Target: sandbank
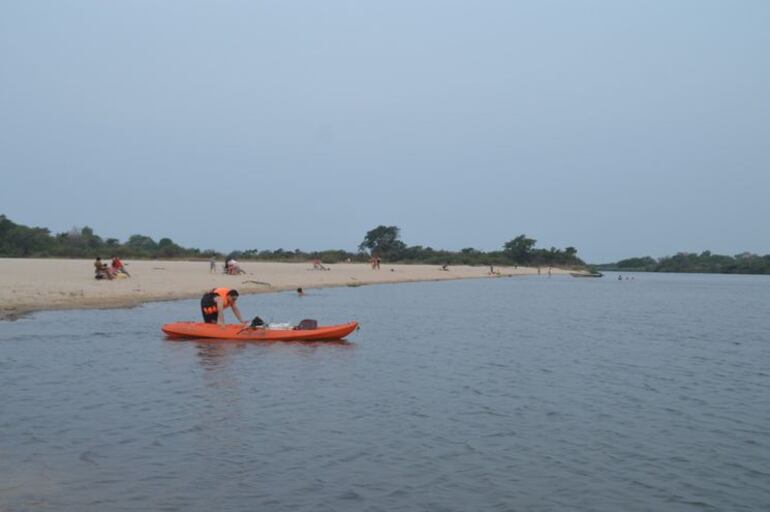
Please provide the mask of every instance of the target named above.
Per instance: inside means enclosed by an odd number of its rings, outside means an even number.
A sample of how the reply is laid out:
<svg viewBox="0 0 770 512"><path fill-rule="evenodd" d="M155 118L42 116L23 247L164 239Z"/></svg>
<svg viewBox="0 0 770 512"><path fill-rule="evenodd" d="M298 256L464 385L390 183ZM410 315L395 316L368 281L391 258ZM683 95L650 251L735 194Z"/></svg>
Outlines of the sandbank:
<svg viewBox="0 0 770 512"><path fill-rule="evenodd" d="M494 267L496 274L492 275L488 266L450 266L448 270L443 270L437 265L382 264L380 271L362 263L345 263L325 265L329 270L314 270L311 263L241 262L241 268L247 273L235 276L223 275L221 262L217 264L217 273L210 273L208 261L125 260L131 278L111 280L96 280L93 276L93 261L78 259L24 259L0 258L0 320L9 320L34 311L58 309L111 308L132 307L146 302L195 298L199 297L207 290L221 286L239 289L240 293L250 294L291 290L301 287L305 289L405 282L538 275L538 269L530 267ZM552 268L552 274L565 274L567 270ZM542 276L547 276L547 268L541 268Z"/></svg>

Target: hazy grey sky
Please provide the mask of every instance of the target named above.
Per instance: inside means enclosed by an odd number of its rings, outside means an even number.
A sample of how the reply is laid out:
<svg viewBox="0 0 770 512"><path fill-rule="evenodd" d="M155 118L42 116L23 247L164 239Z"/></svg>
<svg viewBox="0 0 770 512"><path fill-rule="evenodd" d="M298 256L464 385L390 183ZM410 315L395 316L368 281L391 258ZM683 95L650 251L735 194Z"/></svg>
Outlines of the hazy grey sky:
<svg viewBox="0 0 770 512"><path fill-rule="evenodd" d="M456 250L467 246L492 251L522 232L537 239L540 247L576 245L582 258L596 262L637 255L663 256L679 250L770 253L770 2L764 0L558 1L288 1L0 1L0 211L16 222L63 231L88 224L100 235L124 240L136 232L204 249L355 249L368 230L380 224L400 226L404 243Z"/></svg>

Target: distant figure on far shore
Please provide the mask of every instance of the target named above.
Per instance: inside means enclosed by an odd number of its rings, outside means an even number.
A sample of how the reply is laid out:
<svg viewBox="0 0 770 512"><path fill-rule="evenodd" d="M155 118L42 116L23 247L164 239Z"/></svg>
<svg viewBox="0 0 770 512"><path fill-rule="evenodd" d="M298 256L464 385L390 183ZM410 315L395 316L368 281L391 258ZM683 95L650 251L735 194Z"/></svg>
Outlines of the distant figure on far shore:
<svg viewBox="0 0 770 512"><path fill-rule="evenodd" d="M298 287L296 290L298 296L304 296L304 292L302 287Z"/></svg>
<svg viewBox="0 0 770 512"><path fill-rule="evenodd" d="M212 257L209 262L210 264L210 273L215 273L216 271L216 258L214 257Z"/></svg>

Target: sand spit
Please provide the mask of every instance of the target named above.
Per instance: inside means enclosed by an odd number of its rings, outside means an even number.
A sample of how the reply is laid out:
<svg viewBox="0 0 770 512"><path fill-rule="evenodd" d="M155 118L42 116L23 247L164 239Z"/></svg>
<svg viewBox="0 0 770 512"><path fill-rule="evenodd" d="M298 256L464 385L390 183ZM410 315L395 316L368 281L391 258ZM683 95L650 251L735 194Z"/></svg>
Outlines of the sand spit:
<svg viewBox="0 0 770 512"><path fill-rule="evenodd" d="M291 290L301 287L305 289L390 283L457 279L505 277L538 274L538 269L529 267L495 267L496 275L491 275L489 267L451 266L445 271L437 265L394 265L383 263L380 270L372 270L367 264L349 263L327 265L329 270L314 270L312 263L241 262L241 268L247 273L235 276L223 275L221 261L217 266L217 273L210 273L208 261L125 261L132 278L107 281L93 279L93 264L92 260L50 259L0 259L0 320L9 320L34 311L58 309L111 308L132 307L146 302L196 298L211 288L223 286L237 289L242 293L249 294ZM568 271L554 268L553 274L562 274ZM547 277L547 269L542 268L542 275Z"/></svg>

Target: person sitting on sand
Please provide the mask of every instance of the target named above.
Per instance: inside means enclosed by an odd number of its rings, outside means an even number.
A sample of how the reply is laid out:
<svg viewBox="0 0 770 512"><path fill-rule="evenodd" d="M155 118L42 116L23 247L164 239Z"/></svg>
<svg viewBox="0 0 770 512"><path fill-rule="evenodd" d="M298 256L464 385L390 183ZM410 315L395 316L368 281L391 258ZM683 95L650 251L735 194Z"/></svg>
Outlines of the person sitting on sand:
<svg viewBox="0 0 770 512"><path fill-rule="evenodd" d="M240 268L238 263L235 259L231 259L226 262L225 269L226 274L230 275L234 275L245 274L246 272Z"/></svg>
<svg viewBox="0 0 770 512"><path fill-rule="evenodd" d="M111 264L112 270L112 274L115 275L121 273L130 278L130 275L125 268L124 264L117 256L113 256Z"/></svg>
<svg viewBox="0 0 770 512"><path fill-rule="evenodd" d="M113 275L108 266L104 263L102 261L100 257L97 257L94 263L95 273L95 279L109 279L109 280L113 279Z"/></svg>
<svg viewBox="0 0 770 512"><path fill-rule="evenodd" d="M446 262L440 269L440 270L447 271L449 270L448 265L449 267L449 262Z"/></svg>
<svg viewBox="0 0 770 512"><path fill-rule="evenodd" d="M204 294L201 299L201 312L205 323L216 323L222 325L224 324L224 309L231 308L235 317L243 324L247 323L242 318L239 310L236 304L239 294L237 290L226 288L216 288Z"/></svg>

